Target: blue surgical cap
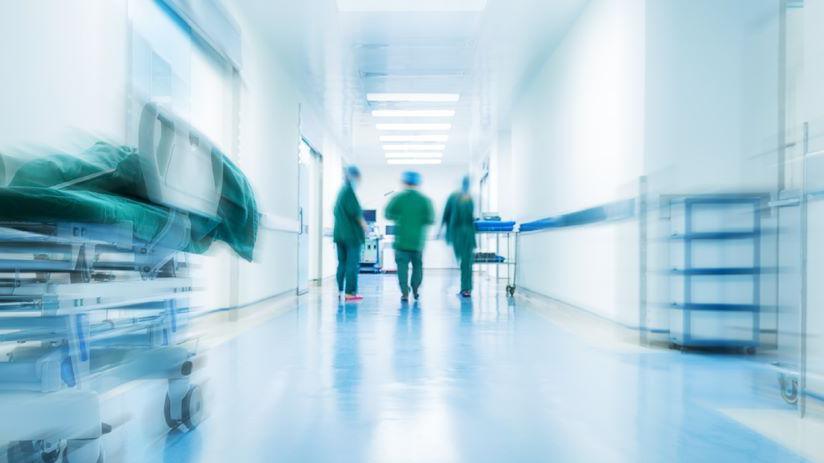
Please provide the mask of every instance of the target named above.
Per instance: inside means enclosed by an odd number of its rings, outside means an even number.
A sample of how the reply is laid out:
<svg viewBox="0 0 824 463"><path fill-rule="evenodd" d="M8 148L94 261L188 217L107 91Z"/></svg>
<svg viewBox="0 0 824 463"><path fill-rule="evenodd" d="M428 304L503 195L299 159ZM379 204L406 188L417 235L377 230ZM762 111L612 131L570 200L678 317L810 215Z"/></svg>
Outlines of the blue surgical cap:
<svg viewBox="0 0 824 463"><path fill-rule="evenodd" d="M348 181L349 180L356 178L360 178L361 174L360 171L357 166L353 165L350 165L345 168L345 175Z"/></svg>
<svg viewBox="0 0 824 463"><path fill-rule="evenodd" d="M462 179L461 187L463 192L469 192L470 188L471 185L469 176L464 176Z"/></svg>
<svg viewBox="0 0 824 463"><path fill-rule="evenodd" d="M416 186L421 183L421 175L417 172L411 171L407 171L402 174L402 182L407 185Z"/></svg>

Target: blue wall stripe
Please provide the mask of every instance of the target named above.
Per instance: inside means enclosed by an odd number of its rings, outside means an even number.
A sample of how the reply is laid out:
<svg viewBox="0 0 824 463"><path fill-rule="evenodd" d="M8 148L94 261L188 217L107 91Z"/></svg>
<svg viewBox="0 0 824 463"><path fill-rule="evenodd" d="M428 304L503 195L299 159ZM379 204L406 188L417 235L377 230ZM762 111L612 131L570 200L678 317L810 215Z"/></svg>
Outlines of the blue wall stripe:
<svg viewBox="0 0 824 463"><path fill-rule="evenodd" d="M635 216L635 210L636 198L630 198L582 210L525 223L521 224L520 229L521 232L527 232L566 227L586 225L604 222L608 222L627 219Z"/></svg>

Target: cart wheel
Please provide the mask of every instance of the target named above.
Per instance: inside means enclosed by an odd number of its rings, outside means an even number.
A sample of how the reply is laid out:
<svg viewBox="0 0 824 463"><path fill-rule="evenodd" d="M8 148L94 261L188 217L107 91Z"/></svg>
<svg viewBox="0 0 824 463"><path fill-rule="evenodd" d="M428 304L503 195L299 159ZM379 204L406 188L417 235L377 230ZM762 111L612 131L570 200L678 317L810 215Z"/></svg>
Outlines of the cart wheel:
<svg viewBox="0 0 824 463"><path fill-rule="evenodd" d="M789 404L793 405L797 404L798 400L798 383L797 379L793 378L788 379L787 376L783 374L779 374L779 385L782 398Z"/></svg>
<svg viewBox="0 0 824 463"><path fill-rule="evenodd" d="M171 413L171 401L170 397L167 392L165 399L164 408L164 418L167 425L170 429L174 429L178 427L179 423L178 421L172 418Z"/></svg>
<svg viewBox="0 0 824 463"><path fill-rule="evenodd" d="M171 429L175 429L182 425L186 428L185 431L192 431L202 422L204 411L203 401L201 388L196 385L191 385L183 399L182 398L181 409L182 419L178 421L171 416L171 400L167 392L164 407L164 416L166 423Z"/></svg>
<svg viewBox="0 0 824 463"><path fill-rule="evenodd" d="M754 346L750 346L746 348L745 351L747 355L753 355L756 353L756 349Z"/></svg>

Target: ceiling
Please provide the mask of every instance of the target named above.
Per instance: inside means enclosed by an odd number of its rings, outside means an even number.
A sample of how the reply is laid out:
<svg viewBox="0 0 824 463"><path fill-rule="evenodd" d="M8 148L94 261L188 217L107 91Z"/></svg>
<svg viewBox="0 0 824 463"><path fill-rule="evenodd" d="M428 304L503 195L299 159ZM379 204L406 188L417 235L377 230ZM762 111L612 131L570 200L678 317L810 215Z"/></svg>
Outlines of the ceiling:
<svg viewBox="0 0 824 463"><path fill-rule="evenodd" d="M449 135L443 151L443 164L464 164L485 150L498 130L505 128L513 98L536 66L545 61L588 0L370 0L235 0L237 11L262 32L274 52L285 58L304 86L304 91L321 108L329 126L351 150L350 161L362 164L382 164L386 162L379 135L412 135L434 133L427 131L378 131L377 123L448 123L452 129L436 133ZM461 95L457 103L400 103L367 101L367 93L453 93ZM418 110L447 109L455 111L454 117L373 117L372 111L386 109Z"/></svg>

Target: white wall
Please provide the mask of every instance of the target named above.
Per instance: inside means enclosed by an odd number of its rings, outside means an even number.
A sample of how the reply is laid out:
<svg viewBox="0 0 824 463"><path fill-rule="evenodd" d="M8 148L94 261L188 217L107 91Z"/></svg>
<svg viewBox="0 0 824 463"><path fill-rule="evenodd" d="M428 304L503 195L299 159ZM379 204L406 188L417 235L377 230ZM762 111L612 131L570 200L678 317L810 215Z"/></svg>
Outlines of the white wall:
<svg viewBox="0 0 824 463"><path fill-rule="evenodd" d="M778 4L771 0L717 2L710 0L690 1L664 0L628 2L613 0L592 0L553 53L525 86L512 113L510 160L498 159L500 208L522 221L562 214L637 195L639 176L648 175L651 198L649 304L667 303L666 280L657 276L667 266L666 247L659 241L663 229L655 208L659 194L726 192L773 192L776 184L776 159L778 108ZM639 326L638 221L634 220L523 235L519 283L525 287L587 309L599 315L632 326ZM660 329L667 321L663 310L653 322ZM764 238L765 250L775 244Z"/></svg>
<svg viewBox="0 0 824 463"><path fill-rule="evenodd" d="M627 2L612 0L595 0L586 8L555 52L527 85L513 113L512 130L513 176L519 180L512 185L520 219L538 218L560 212L571 211L616 199L617 190L638 176L641 171L643 146L644 98L644 2Z"/></svg>
<svg viewBox="0 0 824 463"><path fill-rule="evenodd" d="M242 71L243 83L240 124L240 166L249 177L256 191L260 211L288 229L291 220L293 231L298 214L298 149L300 137L299 126L299 93L289 76L272 54L268 53L264 41L243 17L239 16L243 38L244 67ZM262 227L259 232L259 242L253 263L240 262L240 303L247 302L296 289L297 284L297 235L280 227Z"/></svg>
<svg viewBox="0 0 824 463"><path fill-rule="evenodd" d="M57 2L49 0L3 2L3 13L0 17L0 58L4 68L0 75L0 150L13 151L20 149L40 151L42 147L70 151L87 148L94 139L101 138L123 143L126 138L126 111L127 33L126 0L89 0L79 7L77 2Z"/></svg>
<svg viewBox="0 0 824 463"><path fill-rule="evenodd" d="M363 209L377 209L378 222L383 232L388 223L384 215L385 207L391 197L390 192L400 192L403 187L400 181L401 173L406 170L410 170L408 166L384 166L369 165L361 167L363 178L362 184L357 193ZM461 178L467 173L467 168L463 166L443 165L439 166L414 166L413 170L419 171L424 179L420 191L432 200L435 211L436 225L430 228L429 235L433 238L441 218L446 201L449 195L460 187ZM424 267L429 268L457 268L452 252L442 240L429 239L424 255ZM391 254L387 254L386 266L391 269L396 268ZM385 242L385 247L391 247L390 239Z"/></svg>
<svg viewBox="0 0 824 463"><path fill-rule="evenodd" d="M325 278L335 275L337 263L336 248L332 238L332 228L334 224L334 204L342 184L344 160L340 147L334 143L326 142L324 147L323 210L323 222L324 232L322 258L322 273Z"/></svg>
<svg viewBox="0 0 824 463"><path fill-rule="evenodd" d="M509 181L504 182L512 193L506 208L521 222L573 211L626 197L629 186L642 172L644 133L644 87L645 15L644 2L628 2L616 0L595 0L586 8L557 49L524 89L513 111ZM636 299L625 301L619 295L637 285L637 273L625 268L633 265L619 258L633 242L625 240L624 225L600 225L524 236L521 243L519 278L521 286L575 304L612 319L633 323L632 311L637 309Z"/></svg>
<svg viewBox="0 0 824 463"><path fill-rule="evenodd" d="M777 177L775 171L778 110L778 6L774 0L738 0L721 2L706 0L684 2L666 0L647 2L646 99L645 163L653 191L665 190L669 193L687 193L721 191L772 191Z"/></svg>
<svg viewBox="0 0 824 463"><path fill-rule="evenodd" d="M257 191L261 210L281 223L297 225L298 213L298 149L301 135L323 154L323 205L322 216L323 228L332 227L331 206L340 184L341 165L345 152L341 142L328 127L323 111L306 95L313 89L304 89L286 62L272 51L262 33L252 26L253 22L237 13L244 35L243 99L241 105L240 150L241 167L246 171ZM260 234L261 244L256 254L254 263L240 263L240 302L252 301L275 294L291 291L297 287L297 236L290 232L273 229L261 229ZM322 248L322 272L325 277L334 273L334 249L327 237Z"/></svg>

